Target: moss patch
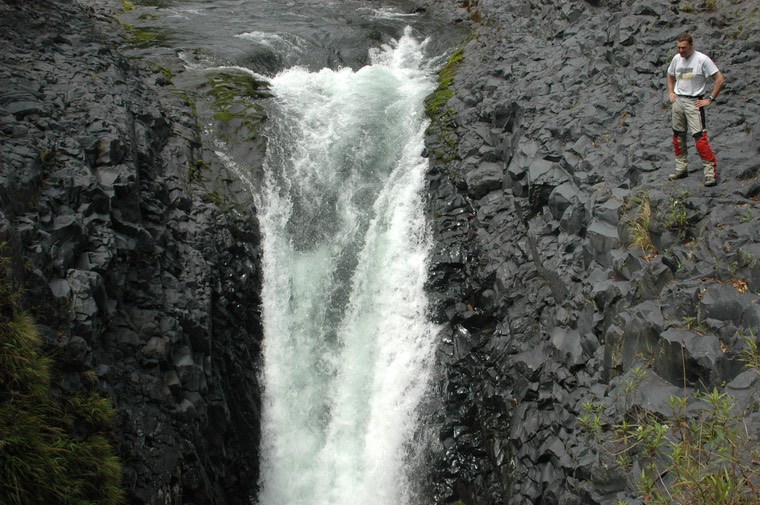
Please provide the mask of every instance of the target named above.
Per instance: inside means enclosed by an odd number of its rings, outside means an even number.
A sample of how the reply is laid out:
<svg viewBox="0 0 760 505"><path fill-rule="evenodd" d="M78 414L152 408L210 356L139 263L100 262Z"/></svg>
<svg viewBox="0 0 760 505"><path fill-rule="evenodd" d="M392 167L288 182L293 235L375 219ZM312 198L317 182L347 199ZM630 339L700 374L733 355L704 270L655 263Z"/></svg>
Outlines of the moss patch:
<svg viewBox="0 0 760 505"><path fill-rule="evenodd" d="M143 6L155 7L160 8L165 8L170 6L169 0L134 0L132 3L136 5Z"/></svg>
<svg viewBox="0 0 760 505"><path fill-rule="evenodd" d="M209 74L207 84L209 87L209 93L214 99L216 108L223 108L239 102L244 99L254 99L267 98L271 97L268 83L256 79L248 74L224 72L214 72Z"/></svg>
<svg viewBox="0 0 760 505"><path fill-rule="evenodd" d="M463 60L463 49L460 48L451 55L446 64L439 72L438 86L436 90L425 99L425 110L427 115L434 121L443 113L446 105L455 92L451 88L456 71L459 65Z"/></svg>
<svg viewBox="0 0 760 505"><path fill-rule="evenodd" d="M139 28L129 24L122 24L127 33L126 43L135 47L143 47L156 46L165 43L169 38L167 34L160 30L152 28Z"/></svg>
<svg viewBox="0 0 760 505"><path fill-rule="evenodd" d="M446 63L438 73L438 88L424 100L425 112L432 122L427 132L436 139L428 144L428 148L431 160L449 166L457 157L457 142L454 120L456 115L455 111L447 106L448 102L454 96L453 83L456 72L464 58L463 49L460 48L451 55ZM453 177L457 174L449 174Z"/></svg>
<svg viewBox="0 0 760 505"><path fill-rule="evenodd" d="M239 139L248 139L258 137L265 121L267 116L263 106L259 101L271 97L268 83L257 79L247 74L226 72L215 72L209 74L205 85L208 94L212 99L213 116L219 134L223 137L235 137Z"/></svg>

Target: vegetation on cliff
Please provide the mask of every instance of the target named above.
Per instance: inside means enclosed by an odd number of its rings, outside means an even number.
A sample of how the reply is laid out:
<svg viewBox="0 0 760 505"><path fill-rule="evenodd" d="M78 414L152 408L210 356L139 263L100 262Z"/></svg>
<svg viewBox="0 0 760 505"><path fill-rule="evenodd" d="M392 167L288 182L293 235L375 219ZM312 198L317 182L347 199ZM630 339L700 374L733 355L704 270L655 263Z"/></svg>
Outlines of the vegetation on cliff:
<svg viewBox="0 0 760 505"><path fill-rule="evenodd" d="M259 101L271 97L268 83L246 74L218 71L209 73L205 87L213 100L214 119L216 123L216 127L222 137L237 135L243 138L256 138L261 135L263 123L266 119L266 113Z"/></svg>
<svg viewBox="0 0 760 505"><path fill-rule="evenodd" d="M11 277L8 258L3 256L0 260L0 503L17 505L39 503L74 505L94 504L113 505L124 503L124 492L121 486L122 472L121 465L111 446L109 435L111 420L115 412L107 400L95 392L75 395L60 394L54 391L54 360L40 352L42 340L32 317L19 306L21 294Z"/></svg>
<svg viewBox="0 0 760 505"><path fill-rule="evenodd" d="M456 152L457 142L454 133L454 119L457 113L446 105L454 94L453 83L457 68L463 60L463 49L461 48L451 54L447 62L438 72L438 88L426 98L424 103L427 116L432 120L428 132L434 136L428 143L431 157L446 164L456 159Z"/></svg>
<svg viewBox="0 0 760 505"><path fill-rule="evenodd" d="M430 133L432 211L438 239L433 281L449 324L440 348L445 380L441 467L435 478L439 503L577 503L607 505L654 503L757 503L758 392L760 377L742 362L757 363L760 281L760 248L756 239L758 176L757 82L741 69L757 69L757 6L735 0L700 5L653 0L630 2L440 2L457 8L458 23L479 14L478 37L467 45L443 108L451 117L452 160L442 163L438 155L442 145L434 120ZM709 128L723 166L718 188L705 188L692 144L690 177L674 183L666 179L673 166L665 72L673 53L675 35L688 28L701 49L712 56L728 78L720 103L708 110Z"/></svg>
<svg viewBox="0 0 760 505"><path fill-rule="evenodd" d="M697 505L746 505L758 503L760 499L760 470L758 466L760 451L752 445L743 417L731 395L714 388L710 391L696 392L692 395L674 394L668 397L669 414L659 414L630 406L648 372L644 367L634 367L630 379L624 380L623 395L619 400L628 409L628 414L619 420L608 419L603 404L584 402L578 421L581 429L593 435L597 449L614 458L615 464L623 473L635 476L630 486L643 501L654 504L688 503ZM746 365L756 370L757 356L756 347L747 350ZM622 499L617 501L618 505L629 503Z"/></svg>

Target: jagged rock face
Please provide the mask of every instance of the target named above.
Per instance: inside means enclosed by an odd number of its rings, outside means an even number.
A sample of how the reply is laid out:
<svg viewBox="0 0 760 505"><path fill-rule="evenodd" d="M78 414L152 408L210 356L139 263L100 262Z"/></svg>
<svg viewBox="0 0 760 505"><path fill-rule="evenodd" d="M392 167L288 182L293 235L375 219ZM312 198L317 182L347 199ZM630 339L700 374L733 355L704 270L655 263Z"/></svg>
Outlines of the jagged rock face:
<svg viewBox="0 0 760 505"><path fill-rule="evenodd" d="M467 45L455 82L449 143L455 139L454 161L431 158L429 211L438 240L429 282L436 320L446 324L439 350L441 451L433 471L436 502L462 501L469 504L612 503L625 494L630 479L596 451L577 421L584 401L601 404L610 420L635 407L663 413L670 393L725 385L744 411L750 433L757 437L760 381L739 362L743 333L760 334L760 250L756 242L760 167L758 15L752 2L722 2L718 12L684 11L668 1L586 2L431 0L429 12L455 23L471 23L478 33ZM227 177L205 174L238 213L223 212L207 198L208 189L191 175L204 157L191 109L162 87L166 80L119 57L102 31L118 32L98 1L95 8L54 0L35 3L0 0L3 50L0 60L0 230L25 272L28 301L61 365L60 389L85 389L94 369L96 386L115 401L130 503L245 503L256 480L258 421L258 238L252 205L242 192L218 182ZM678 32L693 31L697 48L711 55L727 78L727 87L707 113L711 142L717 154L720 178L717 188L703 188L692 148L693 175L683 181L665 182L672 165L664 73ZM643 201L650 206L647 251L631 245ZM635 365L650 371L625 407L617 402ZM430 129L430 153L435 153L441 131ZM223 170L211 160L211 173Z"/></svg>
<svg viewBox="0 0 760 505"><path fill-rule="evenodd" d="M154 73L137 69L111 48L119 26L105 14L73 2L28 2L0 1L3 49L0 61L0 188L2 236L16 256L25 260L24 275L29 304L52 351L60 357L61 390L80 391L94 381L97 388L111 397L118 411L116 427L130 503L247 503L257 477L259 391L256 376L260 330L259 312L258 233L253 207L242 192L216 185L213 190L239 212L224 212L208 198L203 182L190 180L202 155L196 123L189 106L157 85Z"/></svg>
<svg viewBox="0 0 760 505"><path fill-rule="evenodd" d="M437 319L448 324L439 350L442 445L435 481L438 502L462 500L466 504L613 503L629 495L632 479L597 449L578 423L584 401L602 405L608 421L620 420L633 407L668 415L667 396L727 385L749 423L752 440L757 444L760 380L741 360L742 335L760 335L757 231L760 185L760 100L757 92L760 58L756 42L760 30L757 7L741 2L723 2L715 13L662 1L600 2L476 1L463 4L443 0L432 4L471 23L477 34L467 45L454 82L455 96L448 102L453 123L430 129L429 210L438 241L431 273ZM690 29L697 49L712 56L728 81L717 103L707 109L709 136L718 159L720 182L716 188L702 187L701 165L691 145L689 178L675 182L666 181L674 166L665 73L673 54L676 34ZM630 405L616 403L635 368L648 370ZM458 149L453 162L435 156L443 136ZM635 246L636 225L646 221L649 246Z"/></svg>

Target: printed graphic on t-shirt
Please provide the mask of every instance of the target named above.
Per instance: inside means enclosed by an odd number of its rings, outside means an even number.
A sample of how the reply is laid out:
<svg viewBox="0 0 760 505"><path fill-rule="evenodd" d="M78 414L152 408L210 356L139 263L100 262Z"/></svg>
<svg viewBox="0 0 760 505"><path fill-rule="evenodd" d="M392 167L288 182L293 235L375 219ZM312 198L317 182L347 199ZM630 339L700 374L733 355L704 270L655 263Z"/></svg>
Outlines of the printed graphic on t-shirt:
<svg viewBox="0 0 760 505"><path fill-rule="evenodd" d="M684 67L678 69L678 76L677 76L679 80L690 80L693 78L694 74L694 69L691 67Z"/></svg>

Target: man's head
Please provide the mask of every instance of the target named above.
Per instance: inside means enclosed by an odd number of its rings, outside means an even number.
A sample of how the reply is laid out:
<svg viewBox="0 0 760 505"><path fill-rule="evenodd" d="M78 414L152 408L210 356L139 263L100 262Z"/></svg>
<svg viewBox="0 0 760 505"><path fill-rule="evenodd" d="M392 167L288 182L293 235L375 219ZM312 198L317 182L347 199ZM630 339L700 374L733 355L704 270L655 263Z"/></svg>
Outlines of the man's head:
<svg viewBox="0 0 760 505"><path fill-rule="evenodd" d="M680 56L684 58L687 58L691 56L694 50L693 47L693 41L691 35L687 32L683 32L677 36L676 40L676 44L677 50Z"/></svg>

